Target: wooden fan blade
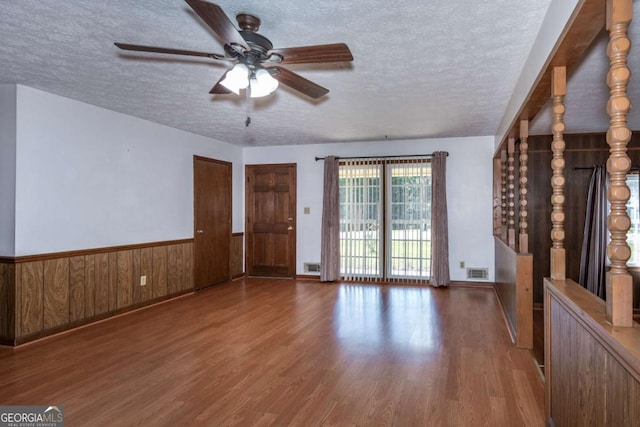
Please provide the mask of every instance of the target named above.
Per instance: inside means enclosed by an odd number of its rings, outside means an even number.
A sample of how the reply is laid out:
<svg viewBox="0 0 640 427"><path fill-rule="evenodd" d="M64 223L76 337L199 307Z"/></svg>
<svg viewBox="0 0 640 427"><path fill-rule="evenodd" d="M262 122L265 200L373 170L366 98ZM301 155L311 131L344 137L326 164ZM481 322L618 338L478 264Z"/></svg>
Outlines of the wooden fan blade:
<svg viewBox="0 0 640 427"><path fill-rule="evenodd" d="M353 57L347 45L343 43L331 44L273 49L268 52L268 55L276 54L282 57L281 64L321 63L324 62L344 62L353 61Z"/></svg>
<svg viewBox="0 0 640 427"><path fill-rule="evenodd" d="M211 94L229 94L233 92L224 86L219 83L226 77L226 76L228 72L227 70L221 77L218 81L209 92Z"/></svg>
<svg viewBox="0 0 640 427"><path fill-rule="evenodd" d="M215 59L226 59L224 55L220 54L176 49L149 46L130 44L120 43L116 42L115 45L119 48L124 50L149 52L182 55L192 56L207 57Z"/></svg>
<svg viewBox="0 0 640 427"><path fill-rule="evenodd" d="M227 44L236 44L241 46L250 51L250 49L245 40L226 15L220 6L201 0L185 0L189 5L212 30Z"/></svg>
<svg viewBox="0 0 640 427"><path fill-rule="evenodd" d="M295 73L284 68L279 67L269 67L269 70L275 70L272 76L281 83L294 89L312 98L317 99L327 94L329 90Z"/></svg>

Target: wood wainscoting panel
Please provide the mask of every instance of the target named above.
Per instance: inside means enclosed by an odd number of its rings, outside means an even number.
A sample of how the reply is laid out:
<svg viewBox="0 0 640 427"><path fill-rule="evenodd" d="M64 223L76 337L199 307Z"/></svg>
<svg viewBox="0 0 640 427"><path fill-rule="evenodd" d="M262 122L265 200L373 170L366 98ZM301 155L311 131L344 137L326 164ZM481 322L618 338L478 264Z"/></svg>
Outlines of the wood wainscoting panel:
<svg viewBox="0 0 640 427"><path fill-rule="evenodd" d="M167 293L170 295L177 293L181 287L180 283L182 276L181 267L182 251L180 245L172 245L167 248Z"/></svg>
<svg viewBox="0 0 640 427"><path fill-rule="evenodd" d="M4 342L11 343L15 337L15 281L15 264L9 263L0 263L0 343Z"/></svg>
<svg viewBox="0 0 640 427"><path fill-rule="evenodd" d="M531 349L533 348L533 256L530 254L518 254L516 260L516 316L517 332L516 343L517 347Z"/></svg>
<svg viewBox="0 0 640 427"><path fill-rule="evenodd" d="M70 313L69 306L69 260L65 258L60 259L44 260L44 275L43 280L44 298L43 302L44 306L44 329L52 328L69 322Z"/></svg>
<svg viewBox="0 0 640 427"><path fill-rule="evenodd" d="M140 303L142 301L142 297L144 290L146 286L140 286L140 278L142 274L141 263L141 254L140 249L134 249L132 252L132 270L132 300L134 304Z"/></svg>
<svg viewBox="0 0 640 427"><path fill-rule="evenodd" d="M109 280L108 284L109 292L108 290L109 299L108 303L109 311L115 311L118 307L117 300L118 302L118 271L117 256L117 252L110 252L108 255L108 270Z"/></svg>
<svg viewBox="0 0 640 427"><path fill-rule="evenodd" d="M15 314L14 318L15 326L15 338L21 336L22 332L22 264L16 264L14 273L15 279Z"/></svg>
<svg viewBox="0 0 640 427"><path fill-rule="evenodd" d="M125 250L117 252L117 308L120 309L129 306L133 304L133 297L132 293L133 283L133 250Z"/></svg>
<svg viewBox="0 0 640 427"><path fill-rule="evenodd" d="M167 247L163 246L164 247L156 247L152 248L152 256L153 274L152 283L153 281L152 294L153 298L163 297L167 295Z"/></svg>
<svg viewBox="0 0 640 427"><path fill-rule="evenodd" d="M170 296L185 291L193 289L192 269L193 265L193 255L192 253L193 245L189 243L183 244L170 245L167 249L167 291Z"/></svg>
<svg viewBox="0 0 640 427"><path fill-rule="evenodd" d="M495 268L496 274L495 289L504 312L511 335L517 347L522 348L533 348L533 258L531 254L520 254L496 236L495 241Z"/></svg>
<svg viewBox="0 0 640 427"><path fill-rule="evenodd" d="M500 238L495 238L495 265L496 277L495 288L507 320L511 335L515 339L517 332L516 279L517 279L516 270L516 266L517 254L504 242Z"/></svg>
<svg viewBox="0 0 640 427"><path fill-rule="evenodd" d="M153 295L152 254L154 248L145 248L141 249L137 249L133 251L134 266L133 283L133 300L134 304L137 304L151 300ZM142 276L146 276L146 285L142 286L140 281Z"/></svg>
<svg viewBox="0 0 640 427"><path fill-rule="evenodd" d="M546 408L549 424L557 427L590 425L603 426L640 426L640 333L636 327L630 328L612 327L606 320L604 302L570 279L565 281L545 279L546 344L545 377Z"/></svg>
<svg viewBox="0 0 640 427"><path fill-rule="evenodd" d="M87 257L94 257L95 273L95 315L99 315L109 311L109 253L101 253L103 254L87 255Z"/></svg>
<svg viewBox="0 0 640 427"><path fill-rule="evenodd" d="M69 288L70 304L69 309L71 322L77 321L85 318L85 256L75 256L68 259L70 267L70 274Z"/></svg>
<svg viewBox="0 0 640 427"><path fill-rule="evenodd" d="M43 330L44 326L43 303L43 270L44 266L43 261L34 261L21 264L21 285L22 289L21 302L21 332L26 335Z"/></svg>
<svg viewBox="0 0 640 427"><path fill-rule="evenodd" d="M154 242L145 246L138 244L127 247L96 249L49 254L43 254L0 260L0 343L13 345L20 344L129 310L193 291L193 243L185 239L166 242ZM142 276L146 276L146 285L140 286Z"/></svg>
<svg viewBox="0 0 640 427"><path fill-rule="evenodd" d="M181 290L185 291L188 290L192 290L194 287L192 275L193 269L193 245L189 243L184 243L180 245L182 250L181 283L182 285Z"/></svg>
<svg viewBox="0 0 640 427"><path fill-rule="evenodd" d="M86 256L85 259L85 318L92 318L95 314L95 295L96 291L95 274L95 256Z"/></svg>

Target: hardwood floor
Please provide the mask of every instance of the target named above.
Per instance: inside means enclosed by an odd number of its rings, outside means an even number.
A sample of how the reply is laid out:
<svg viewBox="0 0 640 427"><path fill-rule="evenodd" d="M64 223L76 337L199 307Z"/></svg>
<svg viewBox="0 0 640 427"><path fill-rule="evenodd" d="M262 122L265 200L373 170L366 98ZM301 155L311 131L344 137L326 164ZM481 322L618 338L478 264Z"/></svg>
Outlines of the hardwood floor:
<svg viewBox="0 0 640 427"><path fill-rule="evenodd" d="M67 426L112 425L206 426L239 425L446 426L543 426L543 389L529 351L516 349L511 343L493 290L485 289L333 284L288 280L246 279L214 287L182 298L18 348L0 350L0 404L64 405Z"/></svg>

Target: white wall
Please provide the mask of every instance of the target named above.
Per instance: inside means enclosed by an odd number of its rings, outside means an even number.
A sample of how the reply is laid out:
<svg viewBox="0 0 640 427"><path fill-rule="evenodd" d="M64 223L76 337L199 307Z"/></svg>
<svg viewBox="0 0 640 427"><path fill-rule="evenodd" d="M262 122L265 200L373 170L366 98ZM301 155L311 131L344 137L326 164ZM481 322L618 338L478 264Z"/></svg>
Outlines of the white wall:
<svg viewBox="0 0 640 427"><path fill-rule="evenodd" d="M302 275L304 262L320 262L320 252L323 174L323 163L314 161L315 156L337 155L342 156L428 154L441 149L450 153L447 162L447 190L449 221L449 236L450 268L452 280L466 280L466 271L459 268L459 261L465 261L466 267L489 268L490 274L489 280L494 281L494 261L492 219L492 161L494 136L480 137L435 139L404 141L390 141L245 148L244 153L245 164L285 163L297 163L297 272ZM303 214L304 206L310 208L310 215Z"/></svg>
<svg viewBox="0 0 640 427"><path fill-rule="evenodd" d="M244 211L242 149L232 145L37 90L17 85L17 144L15 256L189 238L193 237L193 154L233 162L233 231L242 231Z"/></svg>
<svg viewBox="0 0 640 427"><path fill-rule="evenodd" d="M535 88L555 49L556 45L560 43L565 29L573 19L578 7L585 3L581 0L552 0L550 4L540 29L514 89L496 133L494 146L496 150L510 130L512 125L520 114L524 101Z"/></svg>
<svg viewBox="0 0 640 427"><path fill-rule="evenodd" d="M16 181L15 177L16 165L16 85L0 85L0 256L13 256L15 248L15 213Z"/></svg>

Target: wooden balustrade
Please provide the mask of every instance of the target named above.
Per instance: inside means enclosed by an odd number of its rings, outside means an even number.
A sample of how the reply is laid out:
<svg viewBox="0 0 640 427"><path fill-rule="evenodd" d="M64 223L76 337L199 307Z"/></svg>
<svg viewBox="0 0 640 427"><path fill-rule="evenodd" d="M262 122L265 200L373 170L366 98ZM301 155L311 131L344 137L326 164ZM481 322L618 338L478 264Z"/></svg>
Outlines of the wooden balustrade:
<svg viewBox="0 0 640 427"><path fill-rule="evenodd" d="M631 223L625 206L631 194L625 180L632 163L627 154L627 146L632 134L627 125L627 115L631 107L626 90L631 75L626 63L631 44L626 32L633 15L633 0L606 0L606 25L610 38L607 51L611 66L606 79L611 93L606 109L611 118L607 136L609 155L607 163L610 184L607 194L610 206L607 224L611 238L607 248L607 255L611 262L606 278L606 302L600 299L572 280L564 280L564 253L559 253L562 247L564 213L560 210L564 196L561 192L564 142L561 133L564 128L562 98L566 84L566 72L558 67L554 68L553 97L553 191L551 279L545 279L545 408L547 424L556 426L585 425L640 426L640 331L633 327L632 296L632 278L627 269L627 262L631 254L626 238Z"/></svg>
<svg viewBox="0 0 640 427"><path fill-rule="evenodd" d="M532 348L533 344L533 256L528 253L527 212L527 143L528 131L521 135L519 167L516 172L516 138L510 137L507 142L506 147L500 150L500 158L494 158L494 192L500 191L502 205L500 233L495 240L495 288L514 344L520 348ZM516 223L516 206L520 207L518 214L519 219ZM520 188L516 192L516 182L520 183ZM523 129L528 128L525 122Z"/></svg>

